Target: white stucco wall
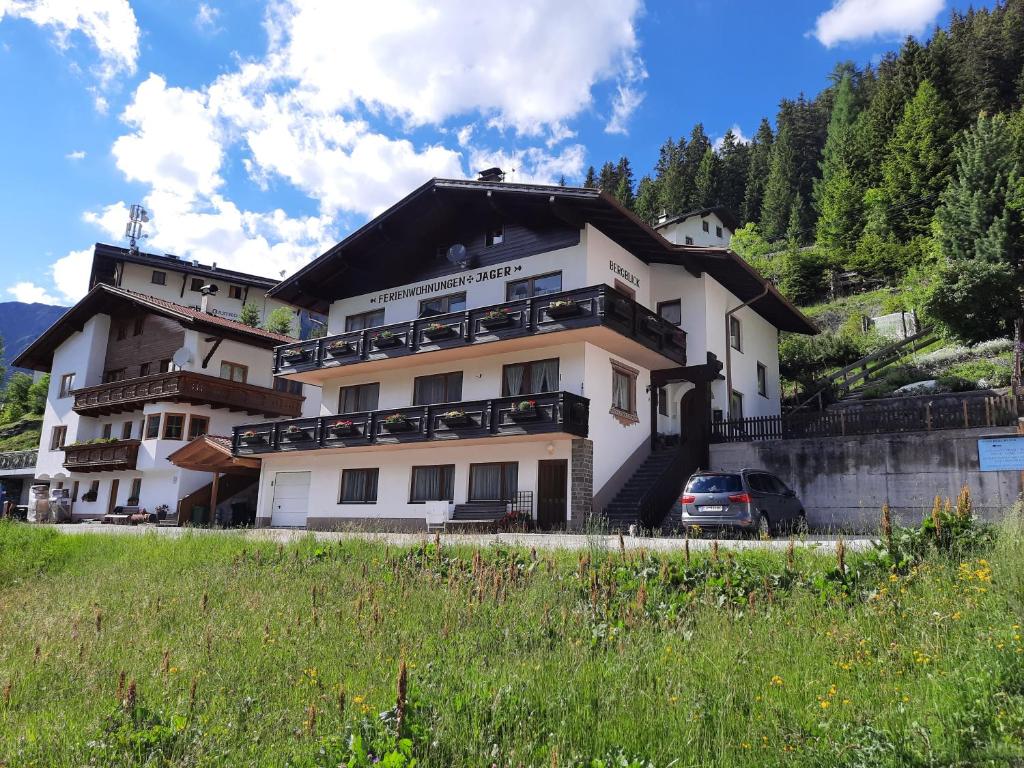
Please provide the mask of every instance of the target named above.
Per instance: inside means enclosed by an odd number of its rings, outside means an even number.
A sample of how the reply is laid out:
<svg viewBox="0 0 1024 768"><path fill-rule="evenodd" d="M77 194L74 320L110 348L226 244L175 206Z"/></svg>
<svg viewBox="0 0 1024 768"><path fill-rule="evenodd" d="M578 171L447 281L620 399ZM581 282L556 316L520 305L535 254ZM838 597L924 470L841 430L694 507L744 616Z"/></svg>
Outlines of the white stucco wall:
<svg viewBox="0 0 1024 768"><path fill-rule="evenodd" d="M682 221L658 228L658 232L669 241L678 244L686 244L686 236L690 237L693 245L709 247L728 247L731 240L732 232L715 213L710 213L704 216L693 216ZM708 232L703 231L703 221L708 221ZM722 227L722 236L718 237L716 227Z"/></svg>

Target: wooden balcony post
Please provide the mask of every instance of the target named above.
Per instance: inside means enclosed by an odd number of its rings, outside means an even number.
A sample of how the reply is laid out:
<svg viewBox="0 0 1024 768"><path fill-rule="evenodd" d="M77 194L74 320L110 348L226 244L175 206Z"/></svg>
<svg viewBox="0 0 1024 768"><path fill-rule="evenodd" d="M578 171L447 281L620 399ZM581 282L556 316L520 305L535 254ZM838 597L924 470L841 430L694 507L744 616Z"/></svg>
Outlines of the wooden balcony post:
<svg viewBox="0 0 1024 768"><path fill-rule="evenodd" d="M209 523L212 524L216 521L216 509L218 501L220 472L214 472L213 477L211 491L211 497L209 515Z"/></svg>

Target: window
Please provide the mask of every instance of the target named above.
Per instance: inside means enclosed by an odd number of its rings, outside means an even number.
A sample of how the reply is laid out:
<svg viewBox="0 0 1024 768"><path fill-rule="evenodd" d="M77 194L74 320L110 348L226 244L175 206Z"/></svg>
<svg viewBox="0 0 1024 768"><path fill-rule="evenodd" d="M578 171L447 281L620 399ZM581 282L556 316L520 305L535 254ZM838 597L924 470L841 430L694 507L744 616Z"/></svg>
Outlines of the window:
<svg viewBox="0 0 1024 768"><path fill-rule="evenodd" d="M156 439L159 437L161 418L160 414L152 414L147 416L145 422L145 430L144 435L145 439Z"/></svg>
<svg viewBox="0 0 1024 768"><path fill-rule="evenodd" d="M709 232L709 222L705 220L706 221L702 221L702 228L704 232Z"/></svg>
<svg viewBox="0 0 1024 768"><path fill-rule="evenodd" d="M101 435L103 439L112 439L112 431L113 425L110 423L103 425L102 430L102 435Z"/></svg>
<svg viewBox="0 0 1024 768"><path fill-rule="evenodd" d="M116 327L116 338L118 341L127 339L127 322L119 322Z"/></svg>
<svg viewBox="0 0 1024 768"><path fill-rule="evenodd" d="M470 464L469 494L469 501L507 501L513 499L518 491L518 462L504 462L501 463Z"/></svg>
<svg viewBox="0 0 1024 768"><path fill-rule="evenodd" d="M234 285L230 285L228 291L228 295L230 299L242 300L243 296L243 291L242 287Z"/></svg>
<svg viewBox="0 0 1024 768"><path fill-rule="evenodd" d="M712 422L717 423L722 422L724 415L722 409L712 409Z"/></svg>
<svg viewBox="0 0 1024 768"><path fill-rule="evenodd" d="M659 302L657 306L658 314L664 319L676 326L681 326L681 299L671 300L672 301Z"/></svg>
<svg viewBox="0 0 1024 768"><path fill-rule="evenodd" d="M72 390L74 389L75 373L70 373L68 374L64 374L61 378L60 383L59 398L65 398L71 396Z"/></svg>
<svg viewBox="0 0 1024 768"><path fill-rule="evenodd" d="M730 409L729 416L730 420L743 419L743 397L742 393L733 390L730 399Z"/></svg>
<svg viewBox="0 0 1024 768"><path fill-rule="evenodd" d="M685 492L690 493L735 493L743 490L741 476L734 474L706 474L692 477L688 482L685 488Z"/></svg>
<svg viewBox="0 0 1024 768"><path fill-rule="evenodd" d="M134 319L133 336L138 336L143 334L145 325L145 316L141 316Z"/></svg>
<svg viewBox="0 0 1024 768"><path fill-rule="evenodd" d="M730 346L736 350L742 352L742 339L741 324L738 318L734 316L730 316L729 323L729 338Z"/></svg>
<svg viewBox="0 0 1024 768"><path fill-rule="evenodd" d="M156 285L160 285L162 286L166 284L166 273L162 271L158 271L154 270L151 277L151 283Z"/></svg>
<svg viewBox="0 0 1024 768"><path fill-rule="evenodd" d="M419 304L419 317L427 317L454 312L464 311L466 308L466 296L465 292L461 292L444 296L421 300Z"/></svg>
<svg viewBox="0 0 1024 768"><path fill-rule="evenodd" d="M693 238L690 236L685 236L685 240L684 241L686 245L693 245L694 243Z"/></svg>
<svg viewBox="0 0 1024 768"><path fill-rule="evenodd" d="M194 292L201 292L204 285L203 278L193 277L190 283L190 290Z"/></svg>
<svg viewBox="0 0 1024 768"><path fill-rule="evenodd" d="M723 236L723 228L720 226L716 226L716 235L720 240Z"/></svg>
<svg viewBox="0 0 1024 768"><path fill-rule="evenodd" d="M758 394L767 397L767 371L766 366L759 362L757 364L757 388Z"/></svg>
<svg viewBox="0 0 1024 768"><path fill-rule="evenodd" d="M502 396L513 396L557 391L559 384L559 358L512 364L504 366L502 380Z"/></svg>
<svg viewBox="0 0 1024 768"><path fill-rule="evenodd" d="M612 362L612 411L627 415L636 418L636 383L638 372L633 369L616 362Z"/></svg>
<svg viewBox="0 0 1024 768"><path fill-rule="evenodd" d="M351 504L358 503L369 504L376 503L379 471L376 467L365 469L346 469L342 472L339 504Z"/></svg>
<svg viewBox="0 0 1024 768"><path fill-rule="evenodd" d="M502 225L497 226L497 227L489 229L486 234L486 246L489 247L502 244L504 240L504 230Z"/></svg>
<svg viewBox="0 0 1024 768"><path fill-rule="evenodd" d="M74 481L72 487L71 502L78 502L80 482L79 481Z"/></svg>
<svg viewBox="0 0 1024 768"><path fill-rule="evenodd" d="M375 382L365 384L342 387L339 394L339 403L338 414L346 414L377 410L380 384Z"/></svg>
<svg viewBox="0 0 1024 768"><path fill-rule="evenodd" d="M274 390L296 395L302 395L302 383L283 378L274 378Z"/></svg>
<svg viewBox="0 0 1024 768"><path fill-rule="evenodd" d="M220 368L220 377L235 382L242 383L246 383L247 377L248 367L246 366L222 360Z"/></svg>
<svg viewBox="0 0 1024 768"><path fill-rule="evenodd" d="M179 367L170 359L166 359L159 362L159 369L161 373L171 372L179 370Z"/></svg>
<svg viewBox="0 0 1024 768"><path fill-rule="evenodd" d="M662 416L666 417L669 415L668 404L668 394L666 388L658 388L657 392L658 400L658 413Z"/></svg>
<svg viewBox="0 0 1024 768"><path fill-rule="evenodd" d="M614 282L614 288L620 293L635 301L636 295L636 290L617 279Z"/></svg>
<svg viewBox="0 0 1024 768"><path fill-rule="evenodd" d="M98 480L92 480L88 491L83 495L82 500L89 502L94 502L97 500L100 483Z"/></svg>
<svg viewBox="0 0 1024 768"><path fill-rule="evenodd" d="M59 450L63 448L66 442L67 428L66 426L54 426L51 431L50 450L53 451Z"/></svg>
<svg viewBox="0 0 1024 768"><path fill-rule="evenodd" d="M207 417L199 416L191 416L189 423L188 435L188 439L192 440L204 435L208 434L209 420Z"/></svg>
<svg viewBox="0 0 1024 768"><path fill-rule="evenodd" d="M181 414L168 413L164 415L163 439L168 440L182 440L184 435L185 416Z"/></svg>
<svg viewBox="0 0 1024 768"><path fill-rule="evenodd" d="M147 362L140 365L139 373L140 377L142 377L150 375L151 369L151 363Z"/></svg>
<svg viewBox="0 0 1024 768"><path fill-rule="evenodd" d="M131 505L137 505L140 499L142 478L132 478L128 499L128 503Z"/></svg>
<svg viewBox="0 0 1024 768"><path fill-rule="evenodd" d="M121 434L121 440L129 440L132 438L133 424L131 421L123 422Z"/></svg>
<svg viewBox="0 0 1024 768"><path fill-rule="evenodd" d="M121 381L126 378L126 369L122 368L120 369L113 369L104 372L102 379L103 383L111 383Z"/></svg>
<svg viewBox="0 0 1024 768"><path fill-rule="evenodd" d="M383 309L379 309L363 313L346 316L346 331L356 331L379 326L383 324L385 314Z"/></svg>
<svg viewBox="0 0 1024 768"><path fill-rule="evenodd" d="M506 286L507 300L511 301L560 292L562 288L562 272L556 272L539 276L508 282Z"/></svg>
<svg viewBox="0 0 1024 768"><path fill-rule="evenodd" d="M462 382L462 371L418 377L414 381L413 405L427 405L441 403L455 402L461 400Z"/></svg>
<svg viewBox="0 0 1024 768"><path fill-rule="evenodd" d="M412 466L410 499L411 503L439 500L454 501L454 465L436 465L434 466Z"/></svg>

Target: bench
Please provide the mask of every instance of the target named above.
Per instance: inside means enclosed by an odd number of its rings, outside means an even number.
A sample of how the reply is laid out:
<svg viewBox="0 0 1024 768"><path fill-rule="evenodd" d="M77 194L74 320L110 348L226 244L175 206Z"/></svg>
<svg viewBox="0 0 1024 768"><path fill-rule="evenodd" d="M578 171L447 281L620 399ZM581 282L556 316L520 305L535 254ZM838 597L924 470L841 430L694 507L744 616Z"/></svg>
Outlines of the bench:
<svg viewBox="0 0 1024 768"><path fill-rule="evenodd" d="M103 524L123 525L135 525L149 521L149 514L143 509L137 506L116 506L112 512L103 516L102 521Z"/></svg>

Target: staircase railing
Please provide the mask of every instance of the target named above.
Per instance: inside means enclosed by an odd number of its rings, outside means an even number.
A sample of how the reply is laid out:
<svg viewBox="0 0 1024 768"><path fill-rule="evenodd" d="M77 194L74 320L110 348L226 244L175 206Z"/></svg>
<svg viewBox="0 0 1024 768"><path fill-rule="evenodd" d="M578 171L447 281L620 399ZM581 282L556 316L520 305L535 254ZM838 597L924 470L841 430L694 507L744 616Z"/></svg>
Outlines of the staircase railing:
<svg viewBox="0 0 1024 768"><path fill-rule="evenodd" d="M660 526L674 503L682 485L694 468L687 466L691 453L684 439L673 452L671 460L664 470L641 497L637 505L638 517L645 528L652 529Z"/></svg>

